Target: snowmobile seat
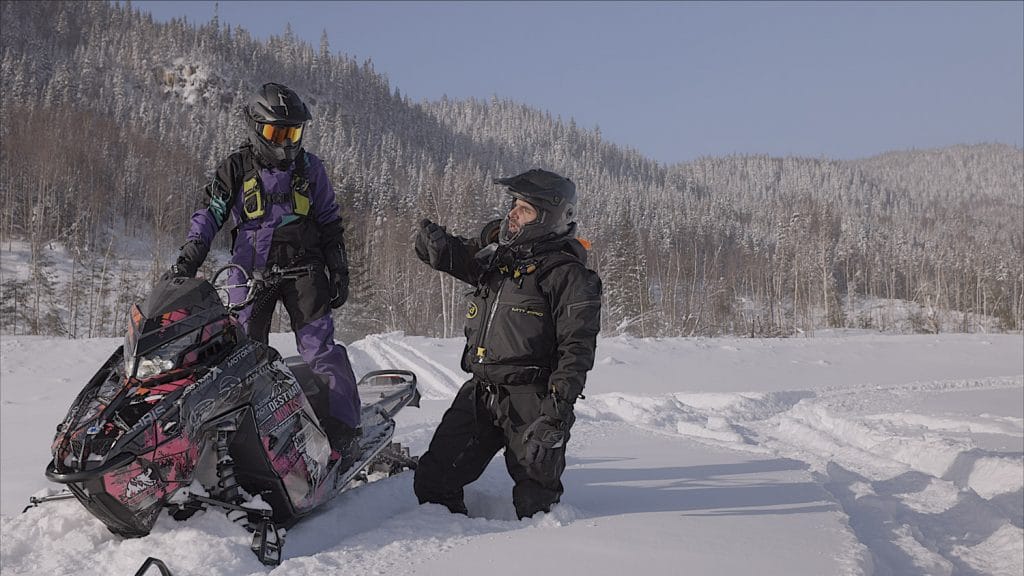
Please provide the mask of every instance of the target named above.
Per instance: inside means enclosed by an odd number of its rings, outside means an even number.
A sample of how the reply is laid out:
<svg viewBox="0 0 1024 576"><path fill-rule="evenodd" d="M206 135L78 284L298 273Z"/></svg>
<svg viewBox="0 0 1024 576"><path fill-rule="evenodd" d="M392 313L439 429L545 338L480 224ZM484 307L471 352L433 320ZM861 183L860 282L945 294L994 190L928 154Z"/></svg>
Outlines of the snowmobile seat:
<svg viewBox="0 0 1024 576"><path fill-rule="evenodd" d="M314 372L306 362L299 356L291 356L283 359L286 365L297 379L315 414L321 420L329 415L327 384L322 377Z"/></svg>

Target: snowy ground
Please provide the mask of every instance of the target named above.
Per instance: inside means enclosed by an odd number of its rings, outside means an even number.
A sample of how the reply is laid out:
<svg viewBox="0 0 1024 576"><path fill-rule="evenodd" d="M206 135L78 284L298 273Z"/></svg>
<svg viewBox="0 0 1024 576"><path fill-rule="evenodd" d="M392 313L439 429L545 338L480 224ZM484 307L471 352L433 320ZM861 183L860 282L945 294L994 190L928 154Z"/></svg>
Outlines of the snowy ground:
<svg viewBox="0 0 1024 576"><path fill-rule="evenodd" d="M602 339L569 450L565 497L551 513L519 522L511 505L511 485L499 457L466 493L470 517L452 515L439 506L417 506L409 472L363 485L343 495L288 532L283 564L270 572L248 551L249 535L213 510L181 524L162 516L150 537L132 540L116 538L74 501L55 502L20 513L29 496L49 488L42 473L55 427L78 390L118 342L112 339L75 341L5 336L0 342L2 544L0 562L3 574L132 575L148 555L164 559L177 576L368 574L578 574L619 576L639 570L651 574L835 575L850 574L1024 574L1024 339L1019 335L888 336L846 332L809 339ZM461 342L390 334L369 337L349 347L358 374L383 366L413 369L425 398L420 409L408 408L400 414L397 438L419 455L464 376L457 368ZM289 335L277 334L271 341L287 355L295 351Z"/></svg>

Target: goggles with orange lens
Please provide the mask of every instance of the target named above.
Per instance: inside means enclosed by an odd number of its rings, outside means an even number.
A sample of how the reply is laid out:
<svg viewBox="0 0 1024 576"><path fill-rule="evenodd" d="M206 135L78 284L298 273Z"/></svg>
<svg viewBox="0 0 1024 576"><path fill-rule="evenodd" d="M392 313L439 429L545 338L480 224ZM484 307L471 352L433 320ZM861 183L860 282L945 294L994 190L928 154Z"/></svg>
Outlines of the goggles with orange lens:
<svg viewBox="0 0 1024 576"><path fill-rule="evenodd" d="M303 129L303 125L289 126L285 126L269 124L258 124L258 128L260 133L264 139L275 144L283 144L286 140L295 143L299 141L301 137Z"/></svg>

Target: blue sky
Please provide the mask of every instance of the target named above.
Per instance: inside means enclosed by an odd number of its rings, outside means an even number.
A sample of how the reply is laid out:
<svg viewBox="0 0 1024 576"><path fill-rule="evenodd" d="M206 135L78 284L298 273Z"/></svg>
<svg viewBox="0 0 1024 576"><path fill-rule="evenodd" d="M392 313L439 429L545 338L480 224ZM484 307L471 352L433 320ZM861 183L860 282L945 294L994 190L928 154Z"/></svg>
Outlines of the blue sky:
<svg viewBox="0 0 1024 576"><path fill-rule="evenodd" d="M261 39L281 34L289 21L295 33L316 47L325 28L333 51L373 61L375 69L414 101L497 96L525 103L588 128L600 127L604 138L664 163L731 154L762 154L854 159L894 150L939 147L962 143L1000 142L1021 146L1024 139L1024 2L752 3L644 2L219 2L220 21L242 26ZM215 1L135 1L132 5L162 20L184 16L196 24L212 19Z"/></svg>

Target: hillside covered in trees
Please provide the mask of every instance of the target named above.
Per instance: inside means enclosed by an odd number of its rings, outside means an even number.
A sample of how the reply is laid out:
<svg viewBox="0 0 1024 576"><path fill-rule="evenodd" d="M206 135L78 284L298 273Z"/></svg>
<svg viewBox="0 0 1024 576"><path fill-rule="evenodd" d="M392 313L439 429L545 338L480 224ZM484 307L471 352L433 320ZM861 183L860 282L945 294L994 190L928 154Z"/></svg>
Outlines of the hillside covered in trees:
<svg viewBox="0 0 1024 576"><path fill-rule="evenodd" d="M202 189L217 161L242 142L241 106L256 86L271 80L294 87L310 103L315 118L303 137L307 148L324 159L344 215L354 282L350 302L336 313L341 338L398 330L441 337L459 334L466 286L433 272L414 258L411 239L420 218L429 217L468 237L506 208L507 198L490 179L540 166L572 177L580 191L580 232L593 242L590 264L605 280L604 333L644 336L745 334L777 336L827 327L975 331L983 316L1001 330L1021 330L1024 297L1024 151L1009 145L987 144L888 153L857 161L761 156L717 157L665 166L603 139L599 131L504 99L412 102L371 65L331 51L325 35L317 48L301 41L288 29L264 42L215 20L198 26L177 20L162 24L129 3L1 1L0 84L4 93L0 113L0 257L5 272L0 280L0 333L112 336L123 334L125 311L172 262L185 235L190 214L204 203ZM898 326L890 316L863 312L871 301L905 301L919 306L909 326ZM205 269L207 275L226 258L228 234L223 233Z"/></svg>

